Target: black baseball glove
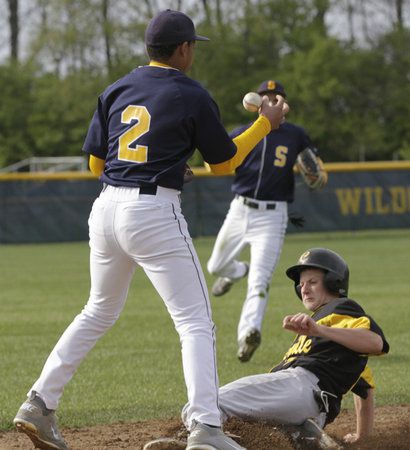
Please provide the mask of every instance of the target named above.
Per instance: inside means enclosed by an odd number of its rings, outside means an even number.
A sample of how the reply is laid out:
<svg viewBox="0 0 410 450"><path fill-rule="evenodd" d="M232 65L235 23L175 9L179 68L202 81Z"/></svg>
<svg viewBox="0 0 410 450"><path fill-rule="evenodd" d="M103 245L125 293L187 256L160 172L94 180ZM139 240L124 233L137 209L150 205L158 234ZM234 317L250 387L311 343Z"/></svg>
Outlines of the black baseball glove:
<svg viewBox="0 0 410 450"><path fill-rule="evenodd" d="M304 216L292 214L291 213L288 217L291 224L292 224L298 228L303 228L305 223L305 219Z"/></svg>

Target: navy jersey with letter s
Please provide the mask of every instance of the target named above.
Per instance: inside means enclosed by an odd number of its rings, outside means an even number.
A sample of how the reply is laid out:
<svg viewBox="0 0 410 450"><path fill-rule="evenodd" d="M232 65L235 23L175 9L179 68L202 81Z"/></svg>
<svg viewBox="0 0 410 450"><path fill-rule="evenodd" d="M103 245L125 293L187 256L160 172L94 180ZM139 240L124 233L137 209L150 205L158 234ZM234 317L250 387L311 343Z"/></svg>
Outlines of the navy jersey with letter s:
<svg viewBox="0 0 410 450"><path fill-rule="evenodd" d="M204 88L198 83L176 69L153 66L143 66L137 68L107 88L100 97L85 140L83 151L105 160L105 168L100 180L110 185L135 187L155 185L180 190L182 189L186 162L197 147L207 163L216 164L228 160L236 153L236 148L221 122L218 107Z"/></svg>
<svg viewBox="0 0 410 450"><path fill-rule="evenodd" d="M294 197L294 178L293 167L299 153L308 147L313 148L309 137L303 128L284 121L278 129L272 131L261 141L257 145L244 161L236 170L235 178L232 187L233 192L240 195L260 200L267 200L292 202ZM234 138L252 125L249 124L236 129L230 134Z"/></svg>

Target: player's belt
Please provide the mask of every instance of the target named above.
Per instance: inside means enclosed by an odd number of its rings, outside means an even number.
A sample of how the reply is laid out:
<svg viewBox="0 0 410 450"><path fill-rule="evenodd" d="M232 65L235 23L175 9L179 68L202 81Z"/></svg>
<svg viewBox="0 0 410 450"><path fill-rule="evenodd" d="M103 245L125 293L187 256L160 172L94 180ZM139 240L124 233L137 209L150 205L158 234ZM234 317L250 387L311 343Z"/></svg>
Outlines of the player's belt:
<svg viewBox="0 0 410 450"><path fill-rule="evenodd" d="M155 185L151 186L147 186L139 187L139 194L146 195L156 195L157 193L158 187ZM103 187L102 191L104 192L109 185L107 183L103 183Z"/></svg>
<svg viewBox="0 0 410 450"><path fill-rule="evenodd" d="M139 194L146 195L156 195L157 191L157 186L155 185L153 186L144 186L139 188Z"/></svg>
<svg viewBox="0 0 410 450"><path fill-rule="evenodd" d="M245 197L237 195L237 198L241 199L245 205L251 208L256 209L265 209L272 210L276 209L276 203L271 203L263 202L259 203L256 201L254 201Z"/></svg>

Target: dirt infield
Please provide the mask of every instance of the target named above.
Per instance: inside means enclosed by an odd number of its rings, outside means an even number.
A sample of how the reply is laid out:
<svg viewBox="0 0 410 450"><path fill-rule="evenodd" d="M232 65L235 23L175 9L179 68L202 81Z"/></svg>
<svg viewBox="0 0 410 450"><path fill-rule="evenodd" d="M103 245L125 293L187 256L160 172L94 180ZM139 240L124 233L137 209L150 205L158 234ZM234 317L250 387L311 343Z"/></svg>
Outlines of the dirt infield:
<svg viewBox="0 0 410 450"><path fill-rule="evenodd" d="M170 420L129 423L120 423L108 425L102 425L79 429L64 429L63 433L72 450L85 450L128 449L141 450L144 444L150 440L162 437L175 437L184 438L185 433L178 417ZM347 447L351 449L394 450L410 448L410 405L394 406L376 408L374 436L365 442ZM288 440L277 428L271 425L246 423L236 420L231 420L226 425L224 429L242 438L238 441L249 450L293 449ZM343 436L349 432L354 431L355 423L354 411L343 410L335 422L326 428L327 433L340 443ZM24 435L12 431L0 433L0 450L22 449L27 450L33 448L29 439Z"/></svg>

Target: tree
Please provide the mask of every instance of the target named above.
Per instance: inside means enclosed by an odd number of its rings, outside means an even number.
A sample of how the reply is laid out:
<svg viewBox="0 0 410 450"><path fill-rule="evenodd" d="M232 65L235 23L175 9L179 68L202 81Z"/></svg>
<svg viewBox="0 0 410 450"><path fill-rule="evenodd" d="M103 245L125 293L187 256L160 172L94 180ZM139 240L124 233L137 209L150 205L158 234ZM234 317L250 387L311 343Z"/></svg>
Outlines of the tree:
<svg viewBox="0 0 410 450"><path fill-rule="evenodd" d="M196 47L196 61L190 75L201 82L211 93L219 105L223 121L229 130L254 118L242 108L242 98L245 93L256 88L261 81L273 78L283 82L288 93L291 109L289 119L306 127L327 160L385 159L407 157L410 148L409 113L409 28L406 22L409 0L344 0L204 0L198 2L175 0L52 0L31 0L30 20L25 20L24 7L20 19L17 0L3 0L15 13L9 23L13 23L14 66L11 61L0 67L0 88L3 94L0 109L0 147L3 159L0 164L14 162L28 156L79 154L86 129L98 95L104 87L135 67L146 63L144 33L148 21L159 9L180 7L192 17L199 33L211 38L210 43L198 43ZM333 13L350 24L350 32L342 36L332 37L329 21ZM30 31L30 44L24 51L26 62L19 62L19 25L22 33ZM368 38L365 42L360 36L363 27ZM384 27L374 25L381 16ZM371 10L374 16L364 16Z"/></svg>
<svg viewBox="0 0 410 450"><path fill-rule="evenodd" d="M396 158L405 158L410 159L410 122L408 119L410 116L410 104L408 100L410 97L410 84L409 80L410 72L410 55L408 51L410 47L410 30L399 27L384 36L380 39L376 50L379 55L383 65L382 70L383 77L380 95L382 99L382 105L384 120L380 125L383 126L385 138L384 141L386 155Z"/></svg>
<svg viewBox="0 0 410 450"><path fill-rule="evenodd" d="M19 4L18 0L7 0L9 11L9 17L10 39L10 56L13 61L18 61L19 51L19 19L18 8Z"/></svg>
<svg viewBox="0 0 410 450"><path fill-rule="evenodd" d="M101 0L101 4L102 24L104 40L105 45L106 67L108 73L110 74L112 70L112 64L111 43L112 33L109 18L109 10L110 0Z"/></svg>
<svg viewBox="0 0 410 450"><path fill-rule="evenodd" d="M0 167L8 165L33 155L34 147L31 139L27 130L27 123L32 112L32 86L33 74L30 67L20 67L15 63L11 63L0 67L0 90L2 94L2 99L0 103Z"/></svg>

